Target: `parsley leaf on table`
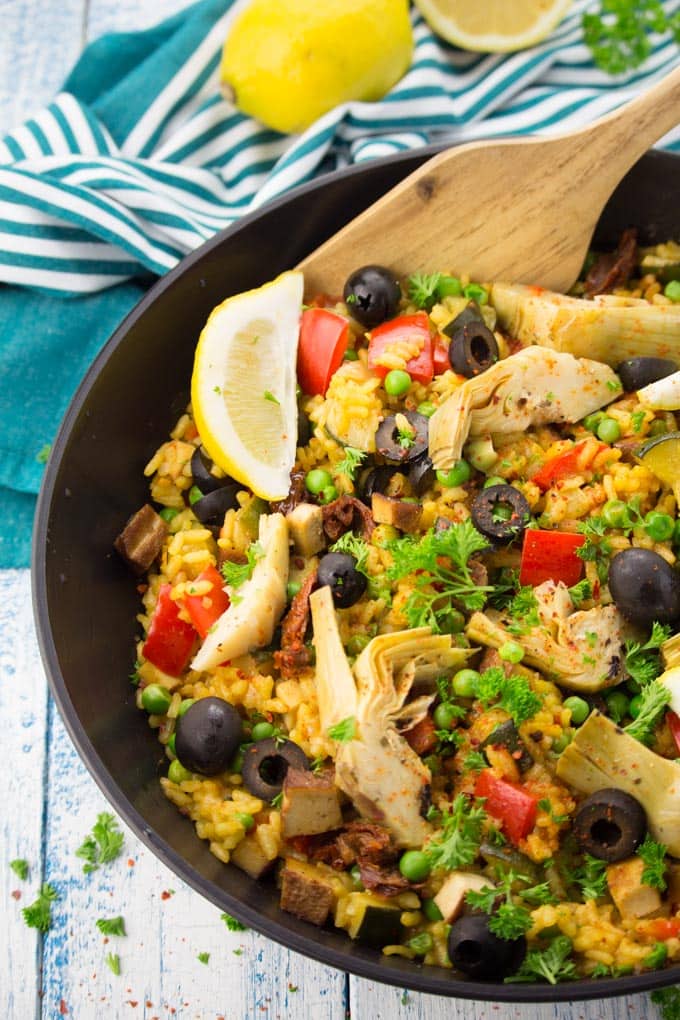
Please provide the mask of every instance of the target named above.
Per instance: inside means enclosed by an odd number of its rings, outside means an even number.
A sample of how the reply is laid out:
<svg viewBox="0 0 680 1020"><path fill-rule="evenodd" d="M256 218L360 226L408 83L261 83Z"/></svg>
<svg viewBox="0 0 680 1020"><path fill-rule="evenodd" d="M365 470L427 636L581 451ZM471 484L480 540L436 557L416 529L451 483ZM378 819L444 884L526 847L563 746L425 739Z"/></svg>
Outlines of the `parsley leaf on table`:
<svg viewBox="0 0 680 1020"><path fill-rule="evenodd" d="M111 972L116 976L120 976L121 971L120 966L120 958L118 954L110 953L105 957L105 961Z"/></svg>
<svg viewBox="0 0 680 1020"><path fill-rule="evenodd" d="M647 834L644 841L638 848L636 852L645 865L641 878L643 883L663 891L668 887L665 879L666 865L665 857L668 847L653 840L651 836Z"/></svg>
<svg viewBox="0 0 680 1020"><path fill-rule="evenodd" d="M481 841L483 824L486 818L485 810L480 805L471 803L464 794L458 794L449 809L442 814L442 832L433 837L424 848L424 852L428 858L432 867L451 871L470 864L476 858Z"/></svg>
<svg viewBox="0 0 680 1020"><path fill-rule="evenodd" d="M114 816L108 812L103 812L98 815L91 834L88 834L81 845L76 851L76 855L87 861L83 866L83 872L87 874L97 870L100 865L110 862L120 855L123 847L124 835L120 830Z"/></svg>
<svg viewBox="0 0 680 1020"><path fill-rule="evenodd" d="M27 926L37 929L44 934L48 931L51 925L51 904L59 897L53 886L49 883L43 883L38 896L34 902L22 910L22 915Z"/></svg>
<svg viewBox="0 0 680 1020"><path fill-rule="evenodd" d="M122 936L126 935L124 919L121 915L110 919L101 918L96 921L97 928L105 935Z"/></svg>
<svg viewBox="0 0 680 1020"><path fill-rule="evenodd" d="M9 866L19 879L26 880L29 873L29 867L28 862L24 859L15 859L10 862Z"/></svg>
<svg viewBox="0 0 680 1020"><path fill-rule="evenodd" d="M574 979L577 975L576 968L571 956L573 947L571 941L566 935L559 935L544 949L537 949L529 951L516 974L505 979L506 983L529 981L537 979L543 979L554 985L560 981Z"/></svg>
<svg viewBox="0 0 680 1020"><path fill-rule="evenodd" d="M220 914L220 918L226 925L230 931L244 931L248 930L246 925L243 924L230 914L226 913Z"/></svg>
<svg viewBox="0 0 680 1020"><path fill-rule="evenodd" d="M207 965L209 961L210 957L210 952L200 952L197 956L198 961L205 965Z"/></svg>

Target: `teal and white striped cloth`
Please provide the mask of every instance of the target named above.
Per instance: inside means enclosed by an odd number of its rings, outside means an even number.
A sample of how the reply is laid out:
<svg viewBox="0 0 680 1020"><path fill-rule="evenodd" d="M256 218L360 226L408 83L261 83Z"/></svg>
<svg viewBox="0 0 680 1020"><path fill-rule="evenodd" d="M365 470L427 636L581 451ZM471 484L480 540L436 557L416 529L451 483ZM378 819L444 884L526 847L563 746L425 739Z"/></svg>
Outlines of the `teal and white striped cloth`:
<svg viewBox="0 0 680 1020"><path fill-rule="evenodd" d="M0 492L4 526L0 531L0 566L22 566L28 563L32 514L43 471L44 455L80 378L108 336L154 278L172 268L188 252L250 210L322 172L444 139L459 141L494 135L553 132L578 127L604 114L665 75L679 59L678 46L668 36L656 38L654 51L642 69L617 80L595 68L582 38L581 14L599 0L575 0L569 14L549 39L537 47L512 55L479 55L461 51L440 41L413 10L415 51L411 69L382 102L345 104L328 113L301 135L283 136L238 113L219 97L218 70L221 48L231 22L247 0L201 0L148 32L108 35L88 46L54 102L0 140L0 420ZM680 128L663 140L665 145L680 150ZM668 14L680 9L680 0L664 0Z"/></svg>
<svg viewBox="0 0 680 1020"><path fill-rule="evenodd" d="M204 0L154 30L131 37L109 36L92 45L55 101L0 142L0 280L70 295L101 290L145 271L162 275L187 253L249 210L322 171L447 137L455 140L578 127L613 108L666 73L678 58L677 45L662 38L656 51L641 72L616 82L594 67L582 42L580 19L586 3L576 2L568 16L546 43L514 55L474 55L445 45L414 12L415 53L411 69L384 100L374 103L348 103L329 112L302 135L283 136L238 113L220 98L217 77L221 46L241 2ZM107 68L107 77L98 80L94 71ZM669 143L680 147L680 130Z"/></svg>

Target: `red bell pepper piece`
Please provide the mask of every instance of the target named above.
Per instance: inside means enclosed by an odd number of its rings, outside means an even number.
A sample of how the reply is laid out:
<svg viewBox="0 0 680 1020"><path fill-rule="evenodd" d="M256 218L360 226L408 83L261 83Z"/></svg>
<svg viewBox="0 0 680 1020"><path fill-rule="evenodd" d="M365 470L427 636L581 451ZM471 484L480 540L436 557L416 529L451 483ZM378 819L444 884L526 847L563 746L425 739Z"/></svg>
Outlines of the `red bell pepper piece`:
<svg viewBox="0 0 680 1020"><path fill-rule="evenodd" d="M580 469L579 464L581 453L588 441L584 441L548 460L531 479L544 492L555 483L577 473ZM604 448L604 444L600 444L595 453Z"/></svg>
<svg viewBox="0 0 680 1020"><path fill-rule="evenodd" d="M185 594L182 602L196 630L201 637L205 638L212 626L229 607L230 603L229 597L224 589L224 580L217 569L211 565L201 572L197 579L197 583L208 581L211 585L210 591L202 595Z"/></svg>
<svg viewBox="0 0 680 1020"><path fill-rule="evenodd" d="M537 586L550 579L556 582L561 581L569 587L576 584L581 578L584 563L576 554L576 550L585 543L585 535L554 531L546 531L534 529L527 529L524 534L524 541L521 558L519 580L521 585Z"/></svg>
<svg viewBox="0 0 680 1020"><path fill-rule="evenodd" d="M368 353L368 366L383 379L391 369L378 363L382 354L396 343L415 340L423 344L418 355L410 359L405 365L405 371L410 375L412 380L425 384L431 382L434 373L432 343L428 315L424 312L419 312L412 315L404 315L388 321L373 329L370 334Z"/></svg>
<svg viewBox="0 0 680 1020"><path fill-rule="evenodd" d="M679 753L680 755L680 717L673 711L669 709L666 713L666 720Z"/></svg>
<svg viewBox="0 0 680 1020"><path fill-rule="evenodd" d="M680 933L680 918L675 917L671 918L655 918L649 922L649 931L657 939L663 941L672 938L676 938Z"/></svg>
<svg viewBox="0 0 680 1020"><path fill-rule="evenodd" d="M525 838L534 827L537 811L537 798L507 780L499 778L492 770L488 769L479 773L475 787L475 796L485 798L485 809L487 813L500 822L503 833L516 846L521 839Z"/></svg>
<svg viewBox="0 0 680 1020"><path fill-rule="evenodd" d="M171 584L164 584L160 586L158 598L151 621L148 633L142 652L145 658L163 672L174 677L180 676L189 661L196 636L194 626L179 617L180 607L170 598Z"/></svg>
<svg viewBox="0 0 680 1020"><path fill-rule="evenodd" d="M325 395L331 378L342 362L349 340L349 323L345 318L324 308L313 307L304 310L301 317L297 363L297 371L298 381L304 393L311 395Z"/></svg>
<svg viewBox="0 0 680 1020"><path fill-rule="evenodd" d="M440 375L446 371L451 369L448 353L448 346L442 342L442 337L434 339L432 348L433 358L433 370L434 376Z"/></svg>

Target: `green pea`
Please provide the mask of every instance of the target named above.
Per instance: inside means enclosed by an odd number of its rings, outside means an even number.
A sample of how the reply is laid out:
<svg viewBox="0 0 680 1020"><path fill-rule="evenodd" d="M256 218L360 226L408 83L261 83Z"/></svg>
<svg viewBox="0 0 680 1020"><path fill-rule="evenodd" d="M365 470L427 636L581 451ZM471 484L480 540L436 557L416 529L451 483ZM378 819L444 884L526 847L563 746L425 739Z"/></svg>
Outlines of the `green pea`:
<svg viewBox="0 0 680 1020"><path fill-rule="evenodd" d="M436 291L437 295L440 300L448 296L459 296L463 293L463 289L459 279L448 275L444 275L440 279L437 285Z"/></svg>
<svg viewBox="0 0 680 1020"><path fill-rule="evenodd" d="M621 500L613 499L606 502L602 508L601 515L606 527L617 528L623 527L627 518L627 505Z"/></svg>
<svg viewBox="0 0 680 1020"><path fill-rule="evenodd" d="M436 475L437 480L442 486L451 488L459 486L463 484L469 480L472 474L472 469L469 463L465 460L461 459L456 462L452 468L447 471L441 470L437 470Z"/></svg>
<svg viewBox="0 0 680 1020"><path fill-rule="evenodd" d="M433 898L428 898L422 901L422 909L425 916L429 921L436 921L443 920L443 916L438 906Z"/></svg>
<svg viewBox="0 0 680 1020"><path fill-rule="evenodd" d="M344 361L357 361L359 358L358 352L354 349L348 347L343 356Z"/></svg>
<svg viewBox="0 0 680 1020"><path fill-rule="evenodd" d="M619 423L613 418L605 416L599 423L596 430L597 437L603 442L611 444L617 441L621 435L621 429Z"/></svg>
<svg viewBox="0 0 680 1020"><path fill-rule="evenodd" d="M629 707L629 699L622 689L609 691L605 696L605 700L609 715L615 723L619 723L628 715Z"/></svg>
<svg viewBox="0 0 680 1020"><path fill-rule="evenodd" d="M581 725L587 718L590 713L590 707L585 700L577 696L571 696L564 700L564 707L570 710L572 722L577 725Z"/></svg>
<svg viewBox="0 0 680 1020"><path fill-rule="evenodd" d="M179 510L175 508L171 507L164 507L159 511L159 515L167 524L175 517L179 514Z"/></svg>
<svg viewBox="0 0 680 1020"><path fill-rule="evenodd" d="M412 381L410 376L406 371L394 369L388 372L384 380L384 388L388 395L396 397L403 395L409 390Z"/></svg>
<svg viewBox="0 0 680 1020"><path fill-rule="evenodd" d="M248 813L237 813L236 818L240 823L246 832L253 828L254 824L254 819L252 815Z"/></svg>
<svg viewBox="0 0 680 1020"><path fill-rule="evenodd" d="M177 718L181 718L188 710L194 703L195 699L188 698L190 699L183 699L180 704L177 714Z"/></svg>
<svg viewBox="0 0 680 1020"><path fill-rule="evenodd" d="M176 738L176 734L177 733L173 732L167 742L165 747L169 748L174 757L176 755L175 744Z"/></svg>
<svg viewBox="0 0 680 1020"><path fill-rule="evenodd" d="M199 488L195 484L190 488L188 496L189 502L192 506L199 500L203 498L203 494Z"/></svg>
<svg viewBox="0 0 680 1020"><path fill-rule="evenodd" d="M662 419L655 419L651 424L648 431L649 435L653 437L659 436L667 433L668 429L666 422Z"/></svg>
<svg viewBox="0 0 680 1020"><path fill-rule="evenodd" d="M418 405L417 412L428 418L432 417L437 409L436 405L428 401L425 401Z"/></svg>
<svg viewBox="0 0 680 1020"><path fill-rule="evenodd" d="M273 724L267 721L263 721L255 724L252 729L251 735L253 742L270 738L274 734L275 728Z"/></svg>
<svg viewBox="0 0 680 1020"><path fill-rule="evenodd" d="M654 541L662 542L669 539L674 535L676 522L671 516L665 513L657 511L650 511L645 518L644 526L647 533Z"/></svg>
<svg viewBox="0 0 680 1020"><path fill-rule="evenodd" d="M500 476L488 476L483 484L483 488L487 488L495 485L506 484L506 479Z"/></svg>
<svg viewBox="0 0 680 1020"><path fill-rule="evenodd" d="M409 939L406 944L416 955L424 956L433 949L434 941L432 935L428 932L421 932Z"/></svg>
<svg viewBox="0 0 680 1020"><path fill-rule="evenodd" d="M586 416L583 420L583 424L586 429L594 433L600 423L605 417L604 411L596 411Z"/></svg>
<svg viewBox="0 0 680 1020"><path fill-rule="evenodd" d="M287 600L290 601L298 594L301 588L301 583L296 581L290 581L287 585Z"/></svg>
<svg viewBox="0 0 680 1020"><path fill-rule="evenodd" d="M326 505L330 503L337 498L338 494L336 487L332 484L325 486L317 496L318 499L321 504Z"/></svg>
<svg viewBox="0 0 680 1020"><path fill-rule="evenodd" d="M193 778L191 773L182 765L177 758L170 763L168 770L168 779L172 782L178 784Z"/></svg>
<svg viewBox="0 0 680 1020"><path fill-rule="evenodd" d="M370 635L357 633L350 637L347 643L346 649L349 655L358 656L371 640L369 636Z"/></svg>
<svg viewBox="0 0 680 1020"><path fill-rule="evenodd" d="M456 724L458 720L458 716L453 706L446 703L441 703L435 709L433 713L433 721L437 729L452 729Z"/></svg>
<svg viewBox="0 0 680 1020"><path fill-rule="evenodd" d="M475 697L478 683L481 678L479 672L470 668L465 668L458 671L454 676L452 680L452 686L454 694L459 697L466 698Z"/></svg>
<svg viewBox="0 0 680 1020"><path fill-rule="evenodd" d="M463 288L463 295L470 300L474 300L477 304L482 305L486 304L488 301L488 293L486 289L480 285L472 283Z"/></svg>
<svg viewBox="0 0 680 1020"><path fill-rule="evenodd" d="M316 495L320 494L325 488L332 485L332 477L327 470L318 468L309 471L306 475L305 480L305 485L307 489L311 494Z"/></svg>
<svg viewBox="0 0 680 1020"><path fill-rule="evenodd" d="M571 731L564 730L560 736L556 738L553 738L552 745L552 751L558 754L561 754L571 742L572 736Z"/></svg>
<svg viewBox="0 0 680 1020"><path fill-rule="evenodd" d="M630 701L628 711L629 716L633 719L636 719L640 713L642 705L642 698L641 694L636 694Z"/></svg>
<svg viewBox="0 0 680 1020"><path fill-rule="evenodd" d="M164 715L170 706L172 698L171 694L166 688L159 684L152 684L144 688L141 697L143 707L149 713L157 715Z"/></svg>
<svg viewBox="0 0 680 1020"><path fill-rule="evenodd" d="M524 657L524 650L521 645L513 641L506 641L499 647L499 656L505 661L515 664L520 663Z"/></svg>
<svg viewBox="0 0 680 1020"><path fill-rule="evenodd" d="M671 280L666 285L664 289L664 295L672 301L676 302L680 301L680 280Z"/></svg>
<svg viewBox="0 0 680 1020"><path fill-rule="evenodd" d="M428 856L423 851L413 850L407 850L401 857L399 861L399 869L402 874L408 881L415 882L423 881L430 875L431 865Z"/></svg>

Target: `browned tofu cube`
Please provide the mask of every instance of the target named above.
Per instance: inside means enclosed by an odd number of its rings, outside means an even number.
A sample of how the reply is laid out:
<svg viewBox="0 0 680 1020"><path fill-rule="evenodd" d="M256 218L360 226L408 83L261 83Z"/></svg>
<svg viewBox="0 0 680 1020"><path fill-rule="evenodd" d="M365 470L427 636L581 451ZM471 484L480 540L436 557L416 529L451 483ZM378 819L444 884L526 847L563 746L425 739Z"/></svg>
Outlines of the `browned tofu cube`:
<svg viewBox="0 0 680 1020"><path fill-rule="evenodd" d="M254 835L246 835L230 854L230 860L251 877L256 879L264 875L274 862L267 858Z"/></svg>
<svg viewBox="0 0 680 1020"><path fill-rule="evenodd" d="M114 542L114 547L136 574L141 575L149 569L160 553L167 531L167 526L163 520L150 505L146 504L129 519L124 529Z"/></svg>
<svg viewBox="0 0 680 1020"><path fill-rule="evenodd" d="M301 919L319 926L324 924L334 904L335 896L331 881L314 865L289 858L281 873L281 888L280 905L282 909Z"/></svg>
<svg viewBox="0 0 680 1020"><path fill-rule="evenodd" d="M607 867L607 881L610 893L622 917L644 917L659 911L663 905L658 890L642 882L642 874L645 866L643 860L636 855L625 860Z"/></svg>
<svg viewBox="0 0 680 1020"><path fill-rule="evenodd" d="M419 525L422 514L422 508L420 504L399 499L388 497L380 493L374 492L372 496L372 516L376 523L388 524L406 532L416 531Z"/></svg>
<svg viewBox="0 0 680 1020"><path fill-rule="evenodd" d="M281 807L282 833L286 839L301 835L313 835L329 831L340 827L342 822L338 792L334 780L334 772L331 768L317 774L307 770L288 767L283 786L283 798Z"/></svg>

